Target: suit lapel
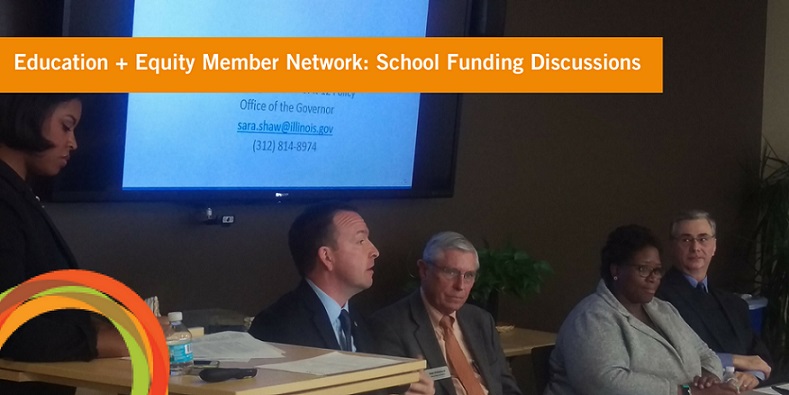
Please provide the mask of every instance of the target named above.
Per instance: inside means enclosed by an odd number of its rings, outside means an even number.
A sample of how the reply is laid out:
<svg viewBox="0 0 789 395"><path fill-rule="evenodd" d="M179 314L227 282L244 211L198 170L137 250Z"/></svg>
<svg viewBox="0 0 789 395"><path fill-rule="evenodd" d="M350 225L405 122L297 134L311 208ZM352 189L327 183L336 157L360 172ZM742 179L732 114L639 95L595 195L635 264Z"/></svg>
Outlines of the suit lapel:
<svg viewBox="0 0 789 395"><path fill-rule="evenodd" d="M421 297L420 291L416 290L412 295L409 301L411 317L415 326L414 337L419 345L419 348L426 354L422 356L426 359L428 369L433 368L448 366L441 349ZM443 379L437 381L444 394L456 394L451 379ZM437 391L438 394L442 393Z"/></svg>
<svg viewBox="0 0 789 395"><path fill-rule="evenodd" d="M630 327L639 332L656 340L669 350L681 363L682 359L678 351L669 341L632 314L622 305L610 291L605 284L601 281L597 288L597 292L612 308L616 309L619 313L626 317ZM672 328L671 323L663 319L660 314L655 312L657 303L654 300L644 306L644 310L651 320L660 328Z"/></svg>
<svg viewBox="0 0 789 395"><path fill-rule="evenodd" d="M355 308L351 309L352 327L352 337L355 345L358 352L373 352L374 343L371 338L365 322Z"/></svg>
<svg viewBox="0 0 789 395"><path fill-rule="evenodd" d="M696 292L701 292L692 287L691 285L678 269L672 268L667 274L663 281L668 281L680 301L686 306L685 310L690 309L692 312L691 316L700 317L707 317L709 314L701 305L694 294ZM725 339L721 339L717 330L710 324L715 320L709 319L697 319L696 322L700 322L706 329L710 336L714 337L718 344L726 344Z"/></svg>
<svg viewBox="0 0 789 395"><path fill-rule="evenodd" d="M43 206L27 184L4 162L0 160L0 177L4 178L16 191L24 196L25 203L31 206L44 220L57 245L60 252L66 260L67 265L71 268L78 268L75 257L68 246L60 233L52 222L48 214L44 209ZM30 222L32 227L32 219L28 218Z"/></svg>
<svg viewBox="0 0 789 395"><path fill-rule="evenodd" d="M726 321L726 325L728 325L736 336L737 340L733 345L731 341L722 344L726 344L727 350L733 347L737 348L739 344L748 344L747 340L743 338L744 334L743 331L739 330L737 325L733 325L740 320L734 315L734 312L730 305L725 302L723 293L712 287L709 290L710 294L722 308Z"/></svg>
<svg viewBox="0 0 789 395"><path fill-rule="evenodd" d="M487 355L485 345L481 344L480 340L487 338L480 328L471 324L472 320L468 313L468 309L464 305L457 313L458 323L463 332L466 345L472 355L471 356L476 365L480 375L483 379L486 387L490 389L491 377L491 373L489 369L490 363L487 359Z"/></svg>
<svg viewBox="0 0 789 395"><path fill-rule="evenodd" d="M302 296L301 300L304 301L305 306L312 316L312 322L316 330L328 349L341 350L329 318L323 305L318 297L307 282L303 280L297 290Z"/></svg>
<svg viewBox="0 0 789 395"><path fill-rule="evenodd" d="M33 195L33 200L30 202L36 202L34 205L44 219L60 250L62 254L66 257L69 267L73 268L77 268L76 260L71 251L66 244L62 236L52 222L51 218L49 216L45 211L42 205L39 203L37 198Z"/></svg>
<svg viewBox="0 0 789 395"><path fill-rule="evenodd" d="M649 303L645 305L645 311L654 324L661 329L663 333L668 339L665 338L640 320L631 315L628 319L630 323L634 328L655 339L665 346L677 359L681 363L683 362L680 354L674 344L683 344L684 340L673 337L677 334L673 331L668 331L663 328L673 328L674 324L670 322L661 314L655 311L657 307L655 303Z"/></svg>

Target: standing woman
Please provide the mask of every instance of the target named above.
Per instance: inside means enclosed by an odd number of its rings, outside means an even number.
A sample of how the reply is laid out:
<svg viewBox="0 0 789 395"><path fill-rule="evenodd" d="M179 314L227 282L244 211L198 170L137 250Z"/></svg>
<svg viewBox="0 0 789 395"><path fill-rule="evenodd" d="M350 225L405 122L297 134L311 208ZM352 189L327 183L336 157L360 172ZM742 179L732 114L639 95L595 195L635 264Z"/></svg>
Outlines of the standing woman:
<svg viewBox="0 0 789 395"><path fill-rule="evenodd" d="M74 131L80 120L82 109L81 101L75 95L55 94L0 94L0 293L40 274L56 270L78 268L75 258L48 215L26 182L32 176L55 176L66 166L71 154L77 147ZM28 361L85 361L98 357L115 357L129 355L121 335L106 321L82 310L62 310L44 314L29 321L14 332L0 350L0 358ZM62 394L75 393L73 388L34 383L14 383L0 380L0 394Z"/></svg>

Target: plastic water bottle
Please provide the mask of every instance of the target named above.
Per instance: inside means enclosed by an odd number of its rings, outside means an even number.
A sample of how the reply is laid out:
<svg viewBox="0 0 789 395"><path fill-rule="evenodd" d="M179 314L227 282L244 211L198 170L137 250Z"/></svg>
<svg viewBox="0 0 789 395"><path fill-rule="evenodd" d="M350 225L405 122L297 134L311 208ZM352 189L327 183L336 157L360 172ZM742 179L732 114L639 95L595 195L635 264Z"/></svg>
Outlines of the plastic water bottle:
<svg viewBox="0 0 789 395"><path fill-rule="evenodd" d="M735 374L735 368L732 366L726 366L724 374L722 380L725 383L727 383L737 390L739 393L739 388L740 384Z"/></svg>
<svg viewBox="0 0 789 395"><path fill-rule="evenodd" d="M182 322L182 312L170 312L168 316L171 326L166 335L166 342L168 346L170 358L170 376L185 375L193 365L192 340L192 336L188 329Z"/></svg>

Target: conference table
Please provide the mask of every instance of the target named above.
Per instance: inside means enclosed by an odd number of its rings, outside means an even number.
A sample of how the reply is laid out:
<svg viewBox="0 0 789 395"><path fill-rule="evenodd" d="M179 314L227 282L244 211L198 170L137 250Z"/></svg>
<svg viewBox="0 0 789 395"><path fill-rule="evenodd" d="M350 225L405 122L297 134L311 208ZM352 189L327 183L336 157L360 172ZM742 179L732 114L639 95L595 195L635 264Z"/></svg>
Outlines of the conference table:
<svg viewBox="0 0 789 395"><path fill-rule="evenodd" d="M759 388L745 392L743 392L739 395L783 395L770 387L765 388ZM782 383L774 385L782 389L789 391L789 383Z"/></svg>
<svg viewBox="0 0 789 395"><path fill-rule="evenodd" d="M511 357L530 355L535 348L540 348L555 345L557 334L554 333L516 327L509 330L503 331L500 335L501 343L504 354L507 358L513 358Z"/></svg>
<svg viewBox="0 0 789 395"><path fill-rule="evenodd" d="M505 327L499 334L504 355L509 361L512 372L525 395L536 394L541 394L549 378L548 358L558 335L554 333L516 327L512 328Z"/></svg>
<svg viewBox="0 0 789 395"><path fill-rule="evenodd" d="M193 375L175 376L169 378L169 393L188 395L256 395L309 394L344 395L403 385L418 381L420 370L426 368L425 360L391 357L384 357L395 361L389 365L326 375L319 375L270 369L265 369L265 364L297 361L333 352L329 350L281 344L270 343L284 352L284 358L254 359L246 363L222 363L222 366L237 367L259 366L257 375L251 378L214 383L208 383ZM99 359L87 362L28 363L0 360L0 379L14 381L37 381L86 388L114 393L129 393L132 381L131 361L127 359ZM356 357L370 356L382 357L368 354L341 353Z"/></svg>

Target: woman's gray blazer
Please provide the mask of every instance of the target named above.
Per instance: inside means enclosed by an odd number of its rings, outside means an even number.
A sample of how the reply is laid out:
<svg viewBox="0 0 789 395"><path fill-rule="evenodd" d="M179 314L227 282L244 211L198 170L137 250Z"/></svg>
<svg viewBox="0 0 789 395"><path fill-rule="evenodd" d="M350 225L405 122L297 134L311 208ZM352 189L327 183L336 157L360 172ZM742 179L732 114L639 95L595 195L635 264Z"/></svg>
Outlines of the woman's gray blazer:
<svg viewBox="0 0 789 395"><path fill-rule="evenodd" d="M722 373L721 362L714 352L705 344L685 322L674 307L668 302L655 298L645 306L646 313L667 337L664 337L629 313L601 280L595 293L585 298L570 312L559 332L556 346L550 358L551 379L544 395L635 395L676 395L678 385L688 384L704 369L720 377Z"/></svg>

